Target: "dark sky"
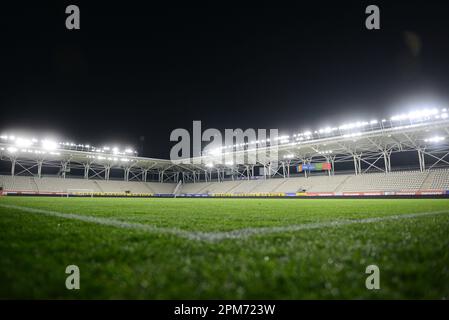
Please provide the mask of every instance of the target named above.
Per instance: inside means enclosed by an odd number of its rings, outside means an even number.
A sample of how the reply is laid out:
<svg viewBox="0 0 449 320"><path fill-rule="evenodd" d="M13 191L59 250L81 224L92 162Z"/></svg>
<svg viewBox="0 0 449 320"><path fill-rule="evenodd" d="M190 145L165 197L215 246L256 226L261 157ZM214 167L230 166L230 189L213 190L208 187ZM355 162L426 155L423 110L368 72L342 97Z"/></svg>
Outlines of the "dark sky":
<svg viewBox="0 0 449 320"><path fill-rule="evenodd" d="M113 142L139 147L139 136L145 136L144 156L168 157L170 147L169 134L176 127L191 129L193 120L202 120L205 128L278 128L281 133L314 128L346 121L388 116L422 103L449 100L449 6L447 1L340 1L252 2L210 1L204 2L144 1L71 1L46 1L21 2L13 7L2 6L0 17L0 131L23 130L39 135L50 132L79 143L106 144ZM78 4L81 11L81 30L70 31L65 28L65 9L68 4ZM381 30L370 31L365 28L365 7L376 3L381 9Z"/></svg>

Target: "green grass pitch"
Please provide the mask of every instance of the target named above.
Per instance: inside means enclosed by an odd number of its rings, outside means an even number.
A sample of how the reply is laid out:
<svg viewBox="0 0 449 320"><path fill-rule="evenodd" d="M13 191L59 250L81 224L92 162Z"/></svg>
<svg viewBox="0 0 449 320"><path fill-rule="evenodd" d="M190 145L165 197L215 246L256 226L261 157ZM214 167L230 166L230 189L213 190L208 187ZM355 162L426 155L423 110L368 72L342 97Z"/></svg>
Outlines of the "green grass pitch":
<svg viewBox="0 0 449 320"><path fill-rule="evenodd" d="M0 197L0 298L116 299L120 298L155 299L318 299L405 298L444 299L449 298L449 201L444 199L356 199L291 199L133 199ZM80 268L81 290L67 290L65 286L65 268L73 263ZM367 290L365 269L370 263L380 267L380 290ZM440 212L433 215L418 215L401 219L411 213ZM332 222L355 220L359 223L336 224ZM22 207L39 209L48 211L31 211ZM378 221L365 219L382 217ZM252 231L249 235L241 229ZM287 227L300 226L296 230Z"/></svg>

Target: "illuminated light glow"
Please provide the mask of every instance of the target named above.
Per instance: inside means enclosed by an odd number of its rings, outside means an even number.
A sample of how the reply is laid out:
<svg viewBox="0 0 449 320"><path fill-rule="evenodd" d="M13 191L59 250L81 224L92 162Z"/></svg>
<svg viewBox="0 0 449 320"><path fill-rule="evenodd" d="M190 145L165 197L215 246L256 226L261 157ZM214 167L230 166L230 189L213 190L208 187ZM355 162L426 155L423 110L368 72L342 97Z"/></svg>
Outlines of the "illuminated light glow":
<svg viewBox="0 0 449 320"><path fill-rule="evenodd" d="M134 151L132 149L128 148L126 150L125 148L125 153L133 153Z"/></svg>
<svg viewBox="0 0 449 320"><path fill-rule="evenodd" d="M428 138L423 141L428 142L435 143L440 142L446 139L444 138L446 137L437 136L433 136L435 137Z"/></svg>
<svg viewBox="0 0 449 320"><path fill-rule="evenodd" d="M57 143L51 140L46 139L42 141L42 147L46 150L53 150L57 149Z"/></svg>
<svg viewBox="0 0 449 320"><path fill-rule="evenodd" d="M444 119L448 118L448 114L446 113L442 113L441 116L442 119Z"/></svg>
<svg viewBox="0 0 449 320"><path fill-rule="evenodd" d="M356 132L354 133L346 134L342 137L349 138L354 137L361 136L362 133L360 132Z"/></svg>
<svg viewBox="0 0 449 320"><path fill-rule="evenodd" d="M13 135L12 135L8 137L8 139L14 141L15 140L15 136Z"/></svg>
<svg viewBox="0 0 449 320"><path fill-rule="evenodd" d="M206 167L212 168L214 165L212 163L208 163L207 162Z"/></svg>
<svg viewBox="0 0 449 320"><path fill-rule="evenodd" d="M26 147L28 147L32 145L33 143L32 141L27 139L22 138L18 138L15 140L15 144L19 147L21 148Z"/></svg>
<svg viewBox="0 0 449 320"><path fill-rule="evenodd" d="M230 161L226 162L226 165L230 165L230 166L234 164L234 162L233 161Z"/></svg>
<svg viewBox="0 0 449 320"><path fill-rule="evenodd" d="M0 139L5 140L9 139L8 138L7 136L2 135L1 137L0 135Z"/></svg>
<svg viewBox="0 0 449 320"><path fill-rule="evenodd" d="M439 113L438 109L434 108L430 109L425 109L417 111L413 111L406 114L402 114L391 117L392 122L393 121L410 120L423 120L432 116L434 116L438 114Z"/></svg>
<svg viewBox="0 0 449 320"><path fill-rule="evenodd" d="M110 147L106 146L102 148L104 149L102 150L109 151L110 149Z"/></svg>
<svg viewBox="0 0 449 320"><path fill-rule="evenodd" d="M19 150L15 147L8 147L7 150L8 152L13 153L17 152Z"/></svg>
<svg viewBox="0 0 449 320"><path fill-rule="evenodd" d="M209 154L216 156L221 154L223 152L218 148L214 149L213 149L209 151Z"/></svg>
<svg viewBox="0 0 449 320"><path fill-rule="evenodd" d="M371 126L373 124L377 124L378 122L379 121L374 119L370 121Z"/></svg>

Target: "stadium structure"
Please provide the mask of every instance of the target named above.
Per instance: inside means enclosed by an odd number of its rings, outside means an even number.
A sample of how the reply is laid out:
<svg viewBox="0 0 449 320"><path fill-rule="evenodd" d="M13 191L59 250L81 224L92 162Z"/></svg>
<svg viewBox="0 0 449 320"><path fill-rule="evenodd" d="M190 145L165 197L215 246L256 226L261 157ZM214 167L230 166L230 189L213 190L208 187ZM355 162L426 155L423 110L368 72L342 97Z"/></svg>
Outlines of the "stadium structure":
<svg viewBox="0 0 449 320"><path fill-rule="evenodd" d="M336 196L390 196L449 195L449 122L447 109L429 108L394 116L387 119L355 122L338 126L280 136L275 143L268 141L249 141L231 146L223 146L218 152L204 153L201 157L174 161L142 157L130 149L122 151L117 148L97 147L47 139L41 140L5 134L0 137L0 159L12 168L9 173L0 176L0 186L4 195L117 196L156 197L279 197ZM276 148L277 158L255 163L222 161L223 153L233 156L243 152L249 154L263 150L271 152Z"/></svg>

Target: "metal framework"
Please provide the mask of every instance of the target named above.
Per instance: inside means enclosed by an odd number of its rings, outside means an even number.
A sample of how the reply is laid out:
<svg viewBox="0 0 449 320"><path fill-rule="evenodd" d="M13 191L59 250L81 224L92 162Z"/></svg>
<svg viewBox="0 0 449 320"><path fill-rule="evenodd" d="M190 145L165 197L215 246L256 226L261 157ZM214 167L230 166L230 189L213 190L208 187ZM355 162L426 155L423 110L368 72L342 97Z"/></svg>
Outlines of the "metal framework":
<svg viewBox="0 0 449 320"><path fill-rule="evenodd" d="M341 163L350 163L356 176L373 171L388 173L392 171L392 166L399 164L392 163L392 154L407 153L407 158L413 159L421 171L449 165L449 120L445 119L434 119L434 120L389 127L380 126L363 131L355 136L341 135L318 137L305 141L288 143L250 150L231 151L233 157L243 153L250 156L256 152L272 153L275 149L277 158L267 157L268 160L258 160L254 163L243 163L224 164L223 155L215 156L206 156L175 161L133 156L110 156L96 152L60 149L50 153L35 147L11 151L11 143L0 143L0 160L10 162L12 176L29 175L40 177L48 171L56 171L61 178L66 178L68 172L77 172L86 179L99 179L110 180L112 171L121 171L124 181L148 181L193 183L203 181L223 181L229 179L252 179L256 177L266 179L277 176L285 178L298 174L296 167L300 164L331 162L331 169L326 173L333 176ZM437 135L442 139L437 142L429 142L429 137ZM307 177L308 171L300 173ZM257 174L261 167L262 174Z"/></svg>

